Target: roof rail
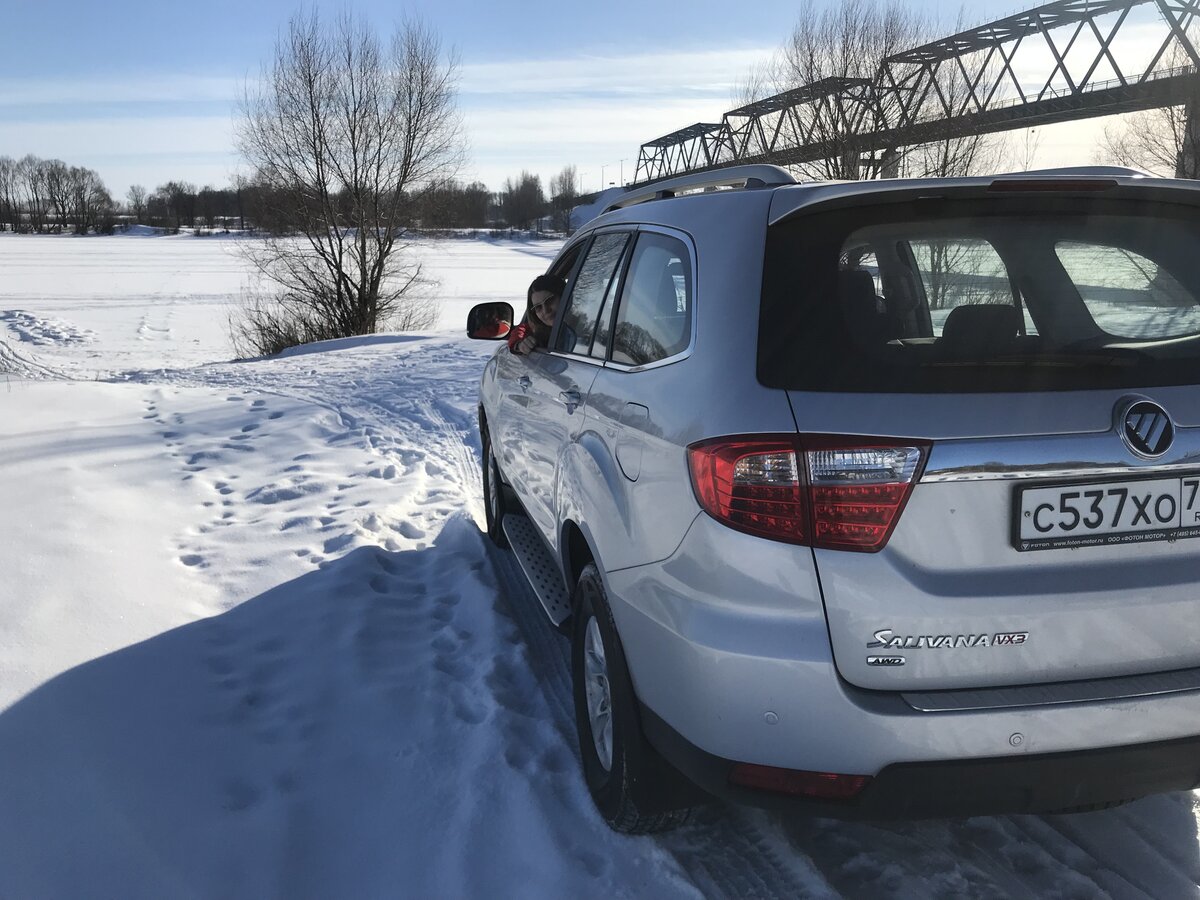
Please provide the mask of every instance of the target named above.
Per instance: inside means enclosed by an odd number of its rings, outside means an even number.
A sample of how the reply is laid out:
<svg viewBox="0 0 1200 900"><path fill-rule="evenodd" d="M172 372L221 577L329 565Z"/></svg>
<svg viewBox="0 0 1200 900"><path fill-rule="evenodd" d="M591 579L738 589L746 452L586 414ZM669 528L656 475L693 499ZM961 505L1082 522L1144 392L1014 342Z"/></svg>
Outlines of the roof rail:
<svg viewBox="0 0 1200 900"><path fill-rule="evenodd" d="M1080 176L1103 177L1155 177L1149 172L1141 169L1125 166L1099 165L1089 166L1060 167L1045 169L997 174L995 178L1017 178L1029 176Z"/></svg>
<svg viewBox="0 0 1200 900"><path fill-rule="evenodd" d="M722 187L755 187L769 185L785 185L798 183L787 171L775 165L745 165L727 167L700 173L689 174L632 188L614 202L606 206L603 213L649 201L674 197L678 192L693 191Z"/></svg>

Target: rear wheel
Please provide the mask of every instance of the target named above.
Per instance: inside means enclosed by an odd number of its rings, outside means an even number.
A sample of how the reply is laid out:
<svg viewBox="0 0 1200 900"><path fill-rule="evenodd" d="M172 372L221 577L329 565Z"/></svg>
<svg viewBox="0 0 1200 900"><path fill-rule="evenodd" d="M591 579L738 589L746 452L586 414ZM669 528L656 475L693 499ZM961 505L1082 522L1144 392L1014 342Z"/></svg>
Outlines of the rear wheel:
<svg viewBox="0 0 1200 900"><path fill-rule="evenodd" d="M504 489L489 435L485 430L483 434L482 447L483 455L482 472L485 506L486 531L488 536L497 547L508 548L508 542L501 523L506 512Z"/></svg>
<svg viewBox="0 0 1200 900"><path fill-rule="evenodd" d="M595 804L609 826L618 832L634 834L664 831L684 823L690 810L677 808L679 776L646 740L641 729L636 702L623 651L597 567L590 562L579 576L574 595L572 664L577 729L585 779Z"/></svg>

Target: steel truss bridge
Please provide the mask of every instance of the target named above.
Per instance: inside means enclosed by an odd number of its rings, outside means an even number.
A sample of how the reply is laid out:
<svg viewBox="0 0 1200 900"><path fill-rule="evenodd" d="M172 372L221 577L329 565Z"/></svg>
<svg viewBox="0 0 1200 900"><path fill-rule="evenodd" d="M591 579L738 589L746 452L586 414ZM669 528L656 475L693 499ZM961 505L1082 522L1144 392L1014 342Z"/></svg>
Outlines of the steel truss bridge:
<svg viewBox="0 0 1200 900"><path fill-rule="evenodd" d="M874 79L829 78L727 111L719 123L697 123L641 146L633 184L741 164L800 165L846 153L872 158L896 159L899 148L1002 131L1183 104L1200 114L1200 54L1194 28L1200 21L1200 0L1059 0L883 59ZM831 145L830 133L839 134L837 146Z"/></svg>

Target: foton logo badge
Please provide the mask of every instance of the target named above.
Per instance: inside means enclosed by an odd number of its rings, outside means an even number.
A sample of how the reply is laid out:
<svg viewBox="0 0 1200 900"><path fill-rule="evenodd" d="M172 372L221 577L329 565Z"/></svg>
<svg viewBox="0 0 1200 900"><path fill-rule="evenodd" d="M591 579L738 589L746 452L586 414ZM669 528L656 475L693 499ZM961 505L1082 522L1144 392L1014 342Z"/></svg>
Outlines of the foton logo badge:
<svg viewBox="0 0 1200 900"><path fill-rule="evenodd" d="M1167 413L1157 404L1147 401L1139 401L1130 406L1124 417L1122 436L1127 444L1137 455L1147 458L1155 458L1163 455L1171 446L1174 436L1174 427Z"/></svg>

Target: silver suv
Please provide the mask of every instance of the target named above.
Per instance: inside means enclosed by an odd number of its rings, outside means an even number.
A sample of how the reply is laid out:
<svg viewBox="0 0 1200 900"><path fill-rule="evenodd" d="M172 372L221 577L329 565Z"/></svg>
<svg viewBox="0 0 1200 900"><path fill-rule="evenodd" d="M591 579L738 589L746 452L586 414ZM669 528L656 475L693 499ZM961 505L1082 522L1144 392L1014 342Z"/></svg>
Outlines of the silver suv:
<svg viewBox="0 0 1200 900"><path fill-rule="evenodd" d="M1196 184L1093 169L968 179L801 185L771 166L673 180L626 194L567 242L550 269L567 283L548 348L521 357L502 347L485 365L479 407L489 536L515 550L551 620L571 633L579 742L586 781L604 818L618 831L660 830L707 793L757 805L787 804L831 816L876 818L1091 809L1200 783L1200 272L1200 191Z"/></svg>

